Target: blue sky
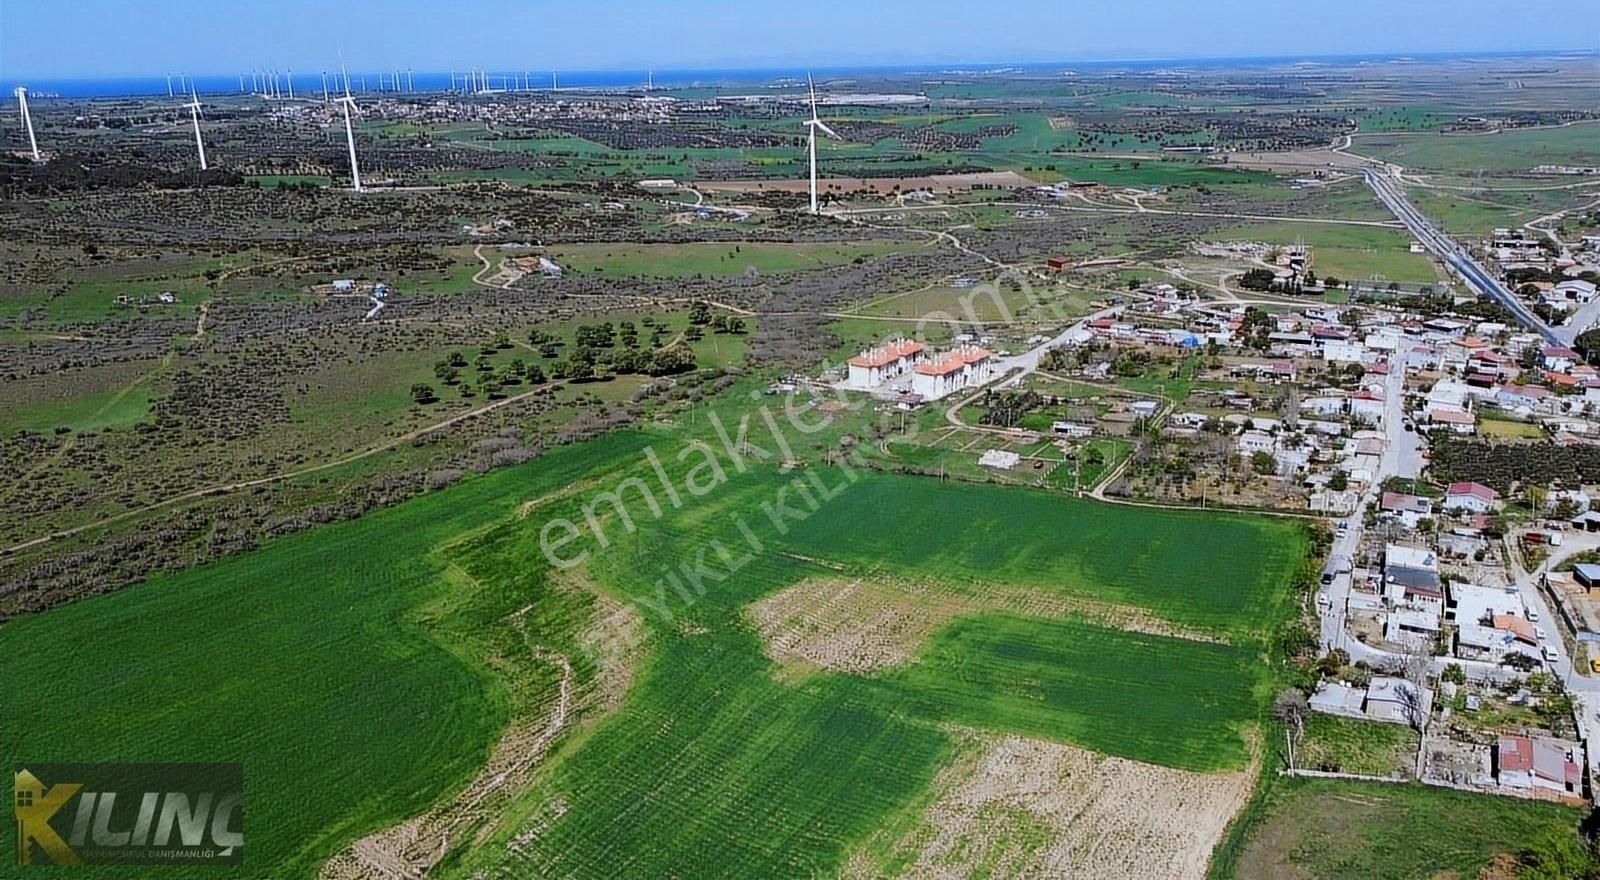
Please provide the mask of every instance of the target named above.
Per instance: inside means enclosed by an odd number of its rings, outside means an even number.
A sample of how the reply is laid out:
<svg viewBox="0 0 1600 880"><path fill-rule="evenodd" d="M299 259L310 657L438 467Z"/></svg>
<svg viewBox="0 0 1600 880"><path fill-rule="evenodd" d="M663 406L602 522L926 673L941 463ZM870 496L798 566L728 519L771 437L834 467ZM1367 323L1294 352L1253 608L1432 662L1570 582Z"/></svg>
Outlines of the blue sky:
<svg viewBox="0 0 1600 880"><path fill-rule="evenodd" d="M0 0L0 79L30 76L59 78L159 74L180 70L198 74L231 74L254 67L320 69L333 66L341 48L352 69L487 67L491 69L684 69L718 67L798 67L867 64L1058 61L1134 58L1274 56L1600 48L1600 2L1593 0L1318 0L1291 3L1280 0L986 0L653 0L584 0L563 3L491 0Z"/></svg>

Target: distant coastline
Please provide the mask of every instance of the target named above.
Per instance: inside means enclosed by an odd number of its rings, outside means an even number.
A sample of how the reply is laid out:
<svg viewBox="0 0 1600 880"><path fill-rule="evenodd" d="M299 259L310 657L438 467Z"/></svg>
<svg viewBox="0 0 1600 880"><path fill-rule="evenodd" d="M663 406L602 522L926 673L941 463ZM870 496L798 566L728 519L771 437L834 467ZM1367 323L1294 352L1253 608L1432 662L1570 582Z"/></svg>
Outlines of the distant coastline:
<svg viewBox="0 0 1600 880"><path fill-rule="evenodd" d="M1600 58L1600 50L1549 50L1454 53L1407 53L1079 60L824 66L811 70L819 78L871 77L1020 75L1045 77L1075 72L1103 75L1116 72L1147 73L1156 70L1212 70L1231 67L1250 68L1339 66L1385 63ZM558 84L562 91L642 89L653 74L656 89L766 85L804 76L803 68L729 68L558 71ZM89 78L29 77L0 73L0 85L28 85L32 97L73 99L166 97L169 82L166 75ZM189 78L202 95L240 95L240 73L248 90L250 71L246 69L230 73L197 74ZM494 68L489 71L490 84L498 88L503 77L514 77L520 87L524 73L531 91L549 91L551 84L551 70ZM415 92L441 92L449 86L451 71L412 71L408 73ZM295 73L296 94L320 93L323 70L303 70ZM394 69L349 71L354 84L365 76L370 92L376 93L379 75L392 76ZM172 88L177 89L176 71Z"/></svg>

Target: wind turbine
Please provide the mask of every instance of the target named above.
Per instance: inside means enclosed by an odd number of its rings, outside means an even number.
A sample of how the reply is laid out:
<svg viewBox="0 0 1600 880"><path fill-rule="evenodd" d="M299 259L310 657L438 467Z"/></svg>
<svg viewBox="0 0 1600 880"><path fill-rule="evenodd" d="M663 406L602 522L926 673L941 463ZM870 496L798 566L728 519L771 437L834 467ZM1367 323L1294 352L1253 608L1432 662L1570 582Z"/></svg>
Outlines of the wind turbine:
<svg viewBox="0 0 1600 880"><path fill-rule="evenodd" d="M818 204L818 175L816 153L817 134L818 129L835 140L843 140L840 136L818 118L814 82L808 72L808 86L810 93L811 118L805 122L808 129L808 146L810 169L810 213L814 215L819 213Z"/></svg>
<svg viewBox="0 0 1600 880"><path fill-rule="evenodd" d="M344 86L344 95L339 100L343 107L354 192L359 192L363 191L358 168L356 149L353 133L352 112L360 113L350 92L348 75L341 61L341 74Z"/></svg>
<svg viewBox="0 0 1600 880"><path fill-rule="evenodd" d="M288 90L288 96L290 100L294 100L293 81L293 76L292 69L288 69L285 76Z"/></svg>
<svg viewBox="0 0 1600 880"><path fill-rule="evenodd" d="M208 168L199 121L199 111L201 105L195 92L191 91L191 102L185 106L190 109L196 141L200 170L205 172Z"/></svg>
<svg viewBox="0 0 1600 880"><path fill-rule="evenodd" d="M38 148L27 102L27 90L25 86L16 86L14 93L19 102L21 121L27 132L33 162L42 162L41 154Z"/></svg>

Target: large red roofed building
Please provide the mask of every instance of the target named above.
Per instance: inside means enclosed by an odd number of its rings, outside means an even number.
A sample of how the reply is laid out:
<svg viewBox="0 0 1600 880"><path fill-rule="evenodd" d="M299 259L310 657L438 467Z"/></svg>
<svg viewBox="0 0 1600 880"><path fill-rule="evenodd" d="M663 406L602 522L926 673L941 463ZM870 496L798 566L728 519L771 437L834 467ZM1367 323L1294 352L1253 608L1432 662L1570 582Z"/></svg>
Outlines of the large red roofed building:
<svg viewBox="0 0 1600 880"><path fill-rule="evenodd" d="M993 364L993 356L986 349L975 347L963 347L934 360L918 364L913 368L912 391L929 400L938 399L963 388L981 384L989 379Z"/></svg>
<svg viewBox="0 0 1600 880"><path fill-rule="evenodd" d="M878 348L870 349L848 360L848 385L859 388L872 388L910 372L913 367L927 359L927 348L921 343L901 338Z"/></svg>

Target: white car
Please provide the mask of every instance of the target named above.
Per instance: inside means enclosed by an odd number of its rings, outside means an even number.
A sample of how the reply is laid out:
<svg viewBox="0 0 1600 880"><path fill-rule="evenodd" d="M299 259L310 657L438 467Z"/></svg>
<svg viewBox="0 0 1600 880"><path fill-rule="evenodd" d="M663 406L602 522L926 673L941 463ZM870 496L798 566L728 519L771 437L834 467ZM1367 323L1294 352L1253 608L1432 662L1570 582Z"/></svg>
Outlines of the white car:
<svg viewBox="0 0 1600 880"><path fill-rule="evenodd" d="M1560 657L1556 649L1550 646L1543 646L1543 656L1546 661L1551 663L1555 663L1559 661Z"/></svg>

